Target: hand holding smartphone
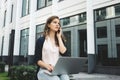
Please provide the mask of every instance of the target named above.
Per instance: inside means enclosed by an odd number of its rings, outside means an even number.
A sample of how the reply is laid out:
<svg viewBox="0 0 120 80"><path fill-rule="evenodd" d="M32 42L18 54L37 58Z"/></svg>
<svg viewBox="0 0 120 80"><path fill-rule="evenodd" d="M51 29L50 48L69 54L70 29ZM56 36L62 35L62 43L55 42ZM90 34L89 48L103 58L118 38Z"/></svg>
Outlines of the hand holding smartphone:
<svg viewBox="0 0 120 80"><path fill-rule="evenodd" d="M56 32L60 33L60 29Z"/></svg>
<svg viewBox="0 0 120 80"><path fill-rule="evenodd" d="M57 32L57 37L61 37L62 33L62 31L60 27Z"/></svg>

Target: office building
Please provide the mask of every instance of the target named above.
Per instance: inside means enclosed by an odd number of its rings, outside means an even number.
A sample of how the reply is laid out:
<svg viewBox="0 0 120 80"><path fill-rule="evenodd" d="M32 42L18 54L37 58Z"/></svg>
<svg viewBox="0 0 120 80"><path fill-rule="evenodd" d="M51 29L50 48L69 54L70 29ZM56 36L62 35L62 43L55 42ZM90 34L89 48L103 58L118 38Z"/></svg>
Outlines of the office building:
<svg viewBox="0 0 120 80"><path fill-rule="evenodd" d="M60 17L61 23L61 27L62 25L64 35L66 36L67 42L66 42L69 55L69 56L74 57L83 57L87 59L87 65L89 74L90 73L94 71L100 66L103 66L99 68L107 68L112 66L112 68L120 67L120 0L1 0L0 11L0 59L8 64L10 63L14 65L18 65L23 63L32 64L33 64L33 59L36 39L43 35L42 34L46 20L49 16L54 15L56 15ZM120 70L119 68L116 69Z"/></svg>

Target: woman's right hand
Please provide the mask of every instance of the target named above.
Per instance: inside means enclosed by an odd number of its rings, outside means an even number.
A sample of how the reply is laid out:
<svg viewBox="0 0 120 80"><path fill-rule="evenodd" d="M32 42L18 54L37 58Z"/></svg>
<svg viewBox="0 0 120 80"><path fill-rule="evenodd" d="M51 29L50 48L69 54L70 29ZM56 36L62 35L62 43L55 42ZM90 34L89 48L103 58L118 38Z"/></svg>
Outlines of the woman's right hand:
<svg viewBox="0 0 120 80"><path fill-rule="evenodd" d="M50 72L53 70L53 66L51 64L47 64L46 67L46 69Z"/></svg>

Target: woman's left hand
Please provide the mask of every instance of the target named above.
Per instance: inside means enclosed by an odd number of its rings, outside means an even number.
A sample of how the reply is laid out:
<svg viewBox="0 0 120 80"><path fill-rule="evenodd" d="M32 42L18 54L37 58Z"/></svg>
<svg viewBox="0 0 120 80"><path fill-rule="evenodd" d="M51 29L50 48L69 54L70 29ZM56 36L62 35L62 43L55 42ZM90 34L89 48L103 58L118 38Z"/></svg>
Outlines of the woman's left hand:
<svg viewBox="0 0 120 80"><path fill-rule="evenodd" d="M60 38L62 34L62 29L60 28L58 32L57 30L57 37Z"/></svg>

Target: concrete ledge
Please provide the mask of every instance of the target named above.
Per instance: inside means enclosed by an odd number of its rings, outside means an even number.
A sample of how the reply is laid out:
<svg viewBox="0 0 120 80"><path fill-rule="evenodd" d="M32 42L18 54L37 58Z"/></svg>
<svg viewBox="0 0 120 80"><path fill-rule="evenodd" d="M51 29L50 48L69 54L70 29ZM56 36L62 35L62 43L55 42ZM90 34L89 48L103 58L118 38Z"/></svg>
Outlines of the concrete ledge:
<svg viewBox="0 0 120 80"><path fill-rule="evenodd" d="M78 73L80 74L73 74L71 78L70 76L70 80L120 80L120 76L116 75L103 74L93 73L95 74L90 74L82 72Z"/></svg>

